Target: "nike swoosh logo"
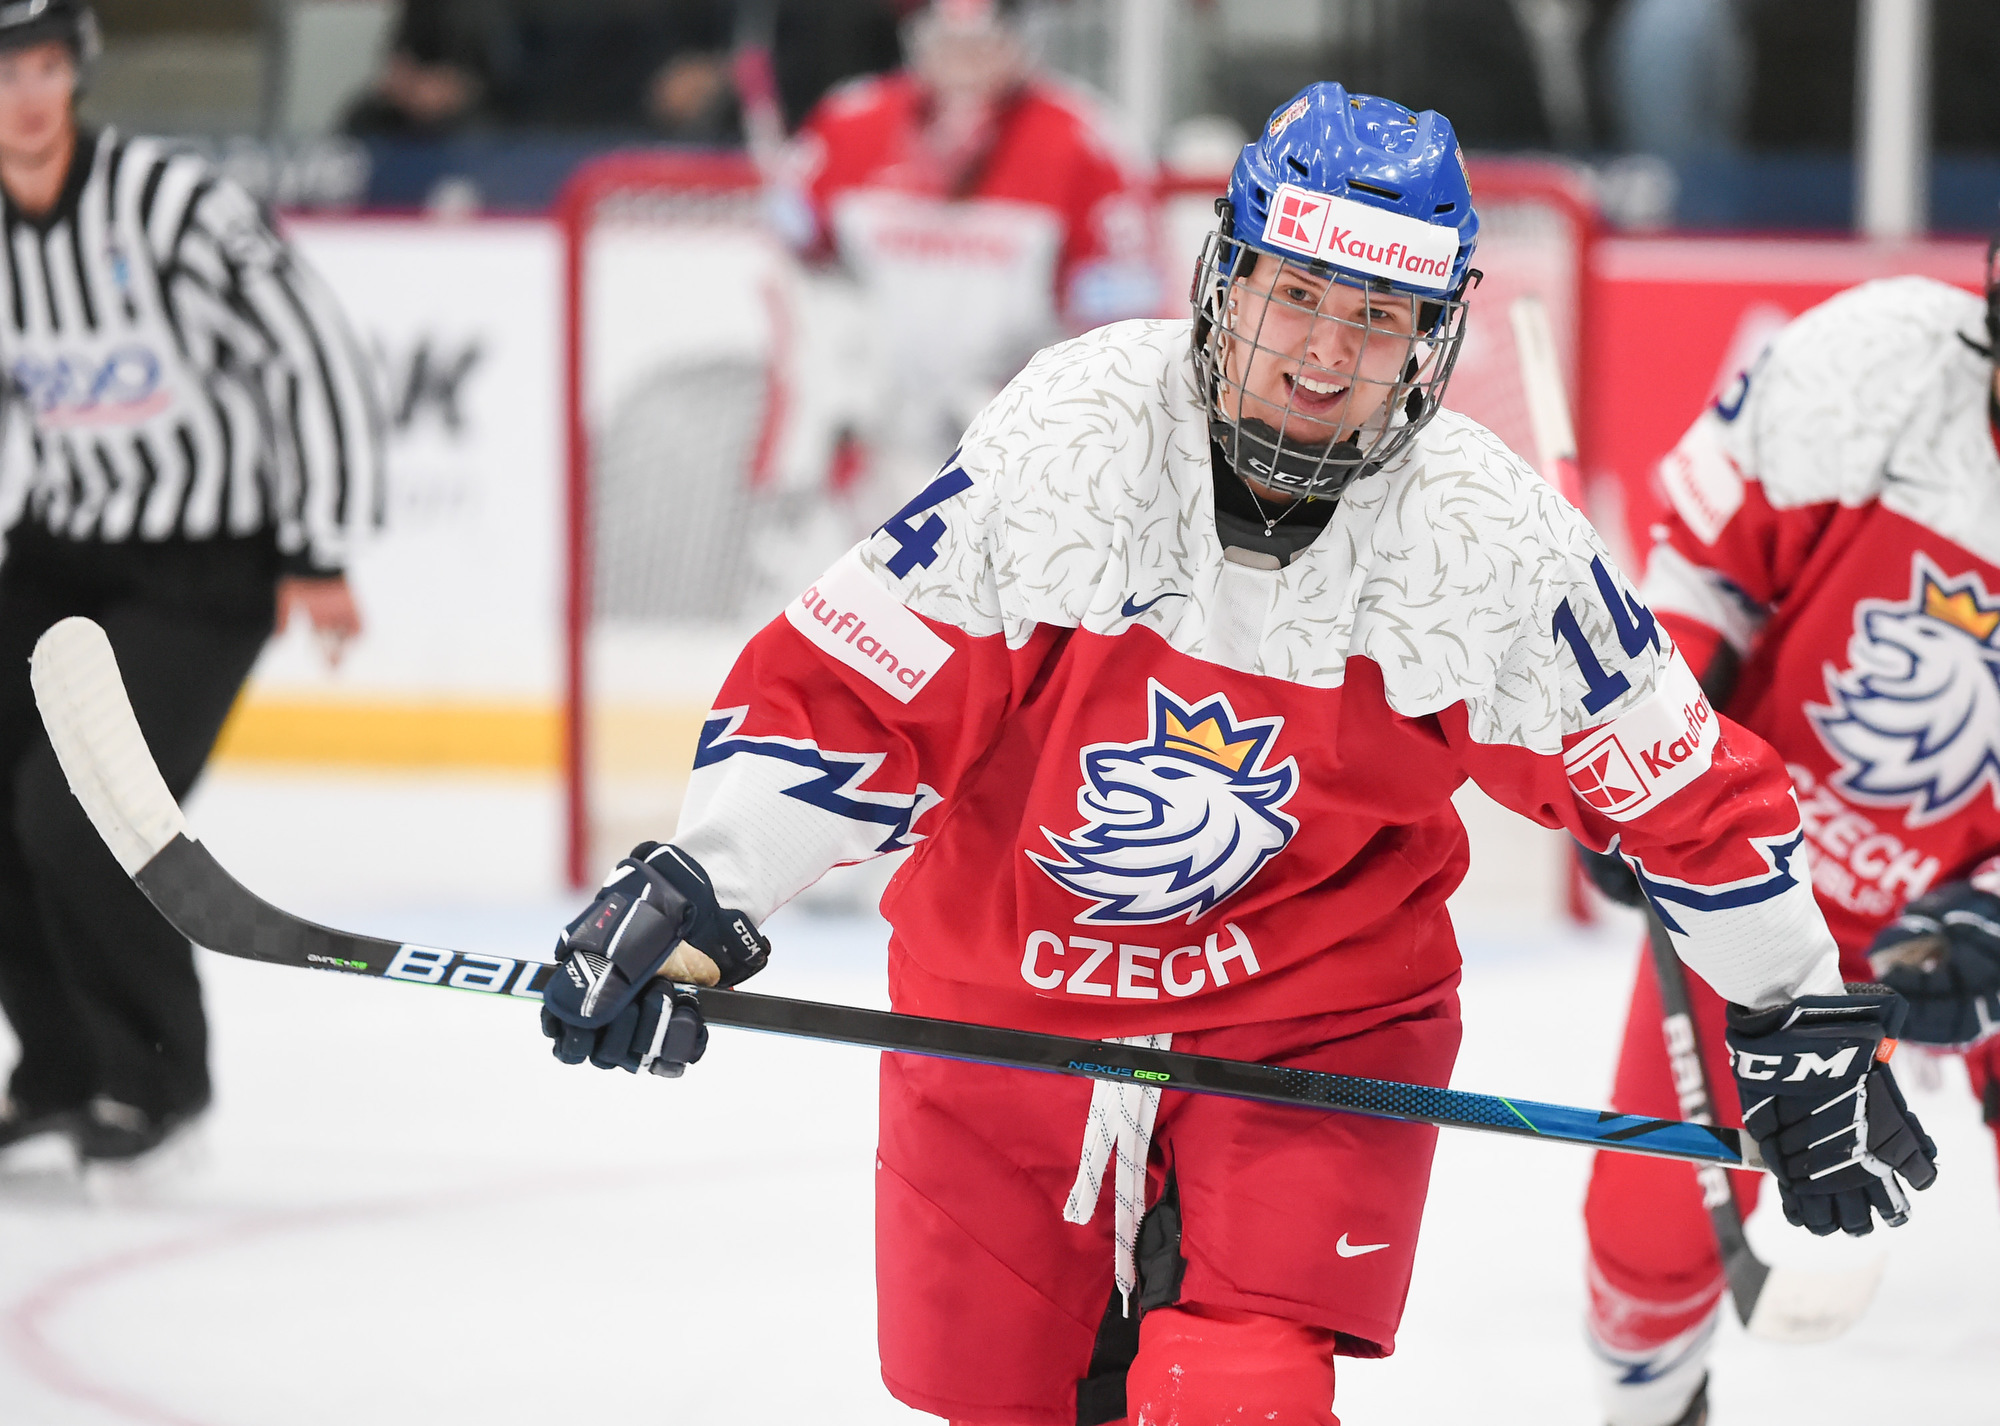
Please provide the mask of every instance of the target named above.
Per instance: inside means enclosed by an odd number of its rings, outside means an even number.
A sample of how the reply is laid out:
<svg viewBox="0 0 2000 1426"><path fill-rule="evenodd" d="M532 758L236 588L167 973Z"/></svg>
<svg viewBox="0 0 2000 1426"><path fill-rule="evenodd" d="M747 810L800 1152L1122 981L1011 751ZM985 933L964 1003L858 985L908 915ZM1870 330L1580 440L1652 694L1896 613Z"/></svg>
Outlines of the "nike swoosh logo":
<svg viewBox="0 0 2000 1426"><path fill-rule="evenodd" d="M1361 1256L1387 1248L1391 1244L1383 1243L1368 1245L1351 1245L1346 1233L1342 1233L1336 1244L1336 1250L1339 1256L1346 1258Z"/></svg>
<svg viewBox="0 0 2000 1426"><path fill-rule="evenodd" d="M1166 598L1173 597L1187 597L1184 592L1171 591L1161 594L1143 604L1135 604L1131 596L1126 596L1122 609L1122 617L1133 618L1149 609Z"/></svg>

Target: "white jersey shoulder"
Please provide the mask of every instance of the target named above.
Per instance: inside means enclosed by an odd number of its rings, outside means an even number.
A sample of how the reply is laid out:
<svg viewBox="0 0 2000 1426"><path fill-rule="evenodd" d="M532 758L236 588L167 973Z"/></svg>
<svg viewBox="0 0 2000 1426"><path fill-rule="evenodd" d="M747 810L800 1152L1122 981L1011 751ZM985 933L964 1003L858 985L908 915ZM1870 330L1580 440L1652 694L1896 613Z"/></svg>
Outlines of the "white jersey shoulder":
<svg viewBox="0 0 2000 1426"><path fill-rule="evenodd" d="M1441 411L1396 461L1350 486L1315 543L1280 570L1251 569L1225 559L1213 516L1208 419L1189 358L1190 325L1186 320L1121 322L1043 351L973 423L931 506L912 508L862 547L862 562L917 612L977 635L1002 635L1016 648L1041 624L1114 636L1145 627L1179 652L1223 666L1311 687L1340 687L1355 656L1379 667L1389 704L1403 716L1421 717L1464 702L1474 738L1554 752L1564 734L1611 718L1650 695L1666 659L1662 642L1633 663L1605 606L1605 591L1627 589L1584 519L1490 432L1457 412ZM1630 669L1624 692L1585 714L1585 678L1551 623L1564 600L1599 658ZM933 515L945 528L924 534Z"/></svg>
<svg viewBox="0 0 2000 1426"><path fill-rule="evenodd" d="M1971 293L1927 278L1900 277L1864 283L1813 308L1781 331L1761 359L1695 425L1662 467L1663 483L1692 530L1711 542L1741 504L1743 479L1759 480L1765 499L1777 510L1834 502L1855 507L1875 500L1992 558L2000 554L2000 457L1995 454L1988 415L1993 363L1967 343L1984 341L1985 304Z"/></svg>

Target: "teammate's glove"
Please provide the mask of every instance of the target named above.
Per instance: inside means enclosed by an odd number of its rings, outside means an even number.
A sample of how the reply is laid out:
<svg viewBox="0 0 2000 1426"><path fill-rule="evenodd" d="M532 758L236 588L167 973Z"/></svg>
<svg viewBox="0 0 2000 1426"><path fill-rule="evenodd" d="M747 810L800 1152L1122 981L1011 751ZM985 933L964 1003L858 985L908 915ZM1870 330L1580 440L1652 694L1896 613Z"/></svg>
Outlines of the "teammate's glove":
<svg viewBox="0 0 2000 1426"><path fill-rule="evenodd" d="M559 1060L674 1076L700 1057L707 1042L696 995L667 983L733 986L764 968L770 947L744 913L718 905L708 877L691 857L673 847L648 842L618 864L593 903L564 930L557 949L558 968L545 989L541 1022Z"/></svg>
<svg viewBox="0 0 2000 1426"><path fill-rule="evenodd" d="M1591 883L1603 894L1615 903L1635 907L1647 904L1636 874L1623 857L1614 852L1596 852L1580 842L1573 842L1574 852L1580 867Z"/></svg>
<svg viewBox="0 0 2000 1426"><path fill-rule="evenodd" d="M1871 1209L1892 1227L1906 1222L1910 1204L1898 1178L1921 1190L1936 1180L1935 1147L1906 1105L1887 1062L1906 1011L1900 997L1880 986L1852 984L1844 996L1809 996L1762 1011L1729 1005L1727 1039L1748 1129L1777 1180L1787 1220L1821 1236L1840 1230L1856 1236L1872 1231Z"/></svg>
<svg viewBox="0 0 2000 1426"><path fill-rule="evenodd" d="M1882 929L1869 948L1869 962L1880 980L1907 998L1911 1011L1904 1036L1919 1044L1965 1050L2000 1032L2000 896L1981 887L1982 875L1970 880L1952 882L1909 903L1899 918Z"/></svg>

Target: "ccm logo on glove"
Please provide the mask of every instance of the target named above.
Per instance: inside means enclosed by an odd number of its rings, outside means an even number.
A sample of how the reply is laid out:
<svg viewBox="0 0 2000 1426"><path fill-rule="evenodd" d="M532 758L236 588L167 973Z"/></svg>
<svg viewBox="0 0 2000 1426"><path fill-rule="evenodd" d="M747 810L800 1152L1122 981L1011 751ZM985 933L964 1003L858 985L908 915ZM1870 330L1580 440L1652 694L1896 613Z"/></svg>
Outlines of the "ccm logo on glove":
<svg viewBox="0 0 2000 1426"><path fill-rule="evenodd" d="M1840 1079L1848 1076L1861 1046L1851 1045L1826 1058L1810 1050L1791 1055L1774 1055L1740 1051L1737 1055L1737 1074L1740 1079L1758 1081L1802 1082L1812 1075ZM1884 1038L1872 1056L1876 1062L1887 1063L1893 1054L1897 1041ZM1793 1066L1789 1073L1781 1073L1788 1063Z"/></svg>

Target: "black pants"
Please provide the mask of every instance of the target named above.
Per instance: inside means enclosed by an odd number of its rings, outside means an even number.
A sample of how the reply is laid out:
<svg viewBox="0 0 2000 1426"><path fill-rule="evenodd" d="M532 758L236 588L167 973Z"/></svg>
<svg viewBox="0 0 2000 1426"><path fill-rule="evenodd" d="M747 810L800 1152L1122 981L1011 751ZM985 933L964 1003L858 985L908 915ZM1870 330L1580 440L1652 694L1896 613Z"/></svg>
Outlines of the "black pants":
<svg viewBox="0 0 2000 1426"><path fill-rule="evenodd" d="M66 541L24 521L13 530L0 576L0 1002L22 1048L8 1088L18 1108L29 1114L81 1106L99 1094L157 1115L200 1107L209 1097L206 1024L190 944L165 922L119 867L68 790L34 706L27 665L34 642L47 627L67 615L85 615L105 627L142 729L173 794L182 798L194 782L275 620L277 554L267 538L114 545Z"/></svg>

